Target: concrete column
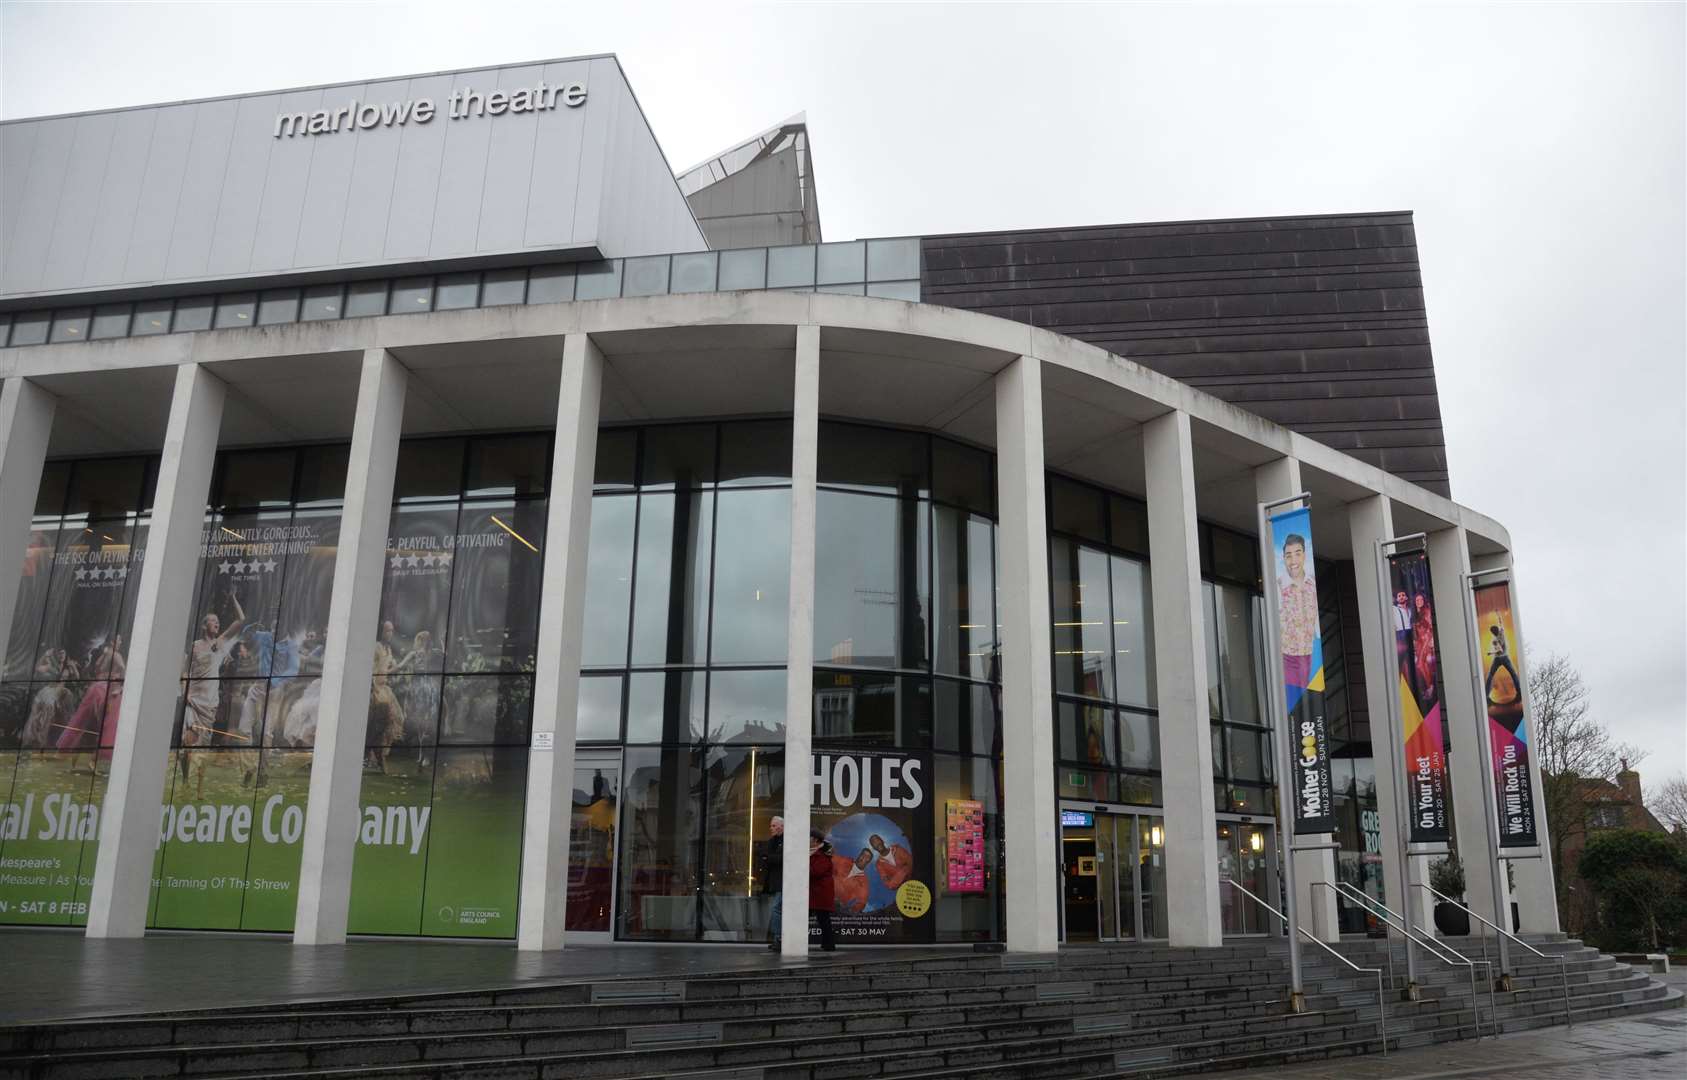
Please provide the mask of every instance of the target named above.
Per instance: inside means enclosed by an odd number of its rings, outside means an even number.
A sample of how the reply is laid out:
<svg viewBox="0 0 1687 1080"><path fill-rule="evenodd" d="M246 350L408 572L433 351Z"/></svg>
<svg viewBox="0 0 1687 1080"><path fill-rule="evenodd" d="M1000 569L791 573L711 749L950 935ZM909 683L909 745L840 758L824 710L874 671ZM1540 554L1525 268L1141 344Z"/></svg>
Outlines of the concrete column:
<svg viewBox="0 0 1687 1080"><path fill-rule="evenodd" d="M784 807L785 836L782 870L781 954L785 957L804 957L808 950L808 839L811 826L812 764L813 656L819 391L819 326L799 325L794 370L791 494Z"/></svg>
<svg viewBox="0 0 1687 1080"><path fill-rule="evenodd" d="M1554 873L1550 856L1550 839L1538 753L1531 741L1529 746L1530 768L1534 781L1533 799L1540 858L1518 860L1512 863L1514 875L1513 899L1518 909L1518 933L1559 933L1560 928ZM1517 636L1517 654L1513 658L1523 683L1525 715L1533 741L1539 728L1528 686L1530 672L1519 584L1514 565L1508 553L1502 560L1512 571L1510 584L1513 621Z"/></svg>
<svg viewBox="0 0 1687 1080"><path fill-rule="evenodd" d="M1143 425L1156 667L1166 831L1167 898L1170 943L1175 946L1218 946L1222 941L1207 676L1191 429L1188 415L1180 411L1159 416Z"/></svg>
<svg viewBox="0 0 1687 1080"><path fill-rule="evenodd" d="M565 920L579 683L590 538L590 524L603 375L602 354L584 333L565 337L556 421L556 440L550 487L539 626L538 657L525 816L517 942L520 950L551 950L563 948Z"/></svg>
<svg viewBox="0 0 1687 1080"><path fill-rule="evenodd" d="M1432 909L1427 892L1410 886L1428 881L1429 856L1404 857L1405 824L1400 814L1403 747L1397 718L1398 660L1392 635L1385 636L1375 543L1394 536L1391 503L1380 493L1349 504L1349 522L1360 617L1367 700L1369 707L1373 760L1375 766L1384 873L1385 904L1417 926L1433 931Z"/></svg>
<svg viewBox="0 0 1687 1080"><path fill-rule="evenodd" d="M1340 938L1336 895L1330 888L1315 887L1314 882L1333 884L1336 880L1336 860L1333 848L1293 853L1298 913L1302 927L1323 941L1332 942ZM1257 501L1265 502L1292 497L1304 491L1298 458L1283 457L1255 468L1254 475ZM1280 849L1287 855L1291 846L1298 843L1310 846L1332 843L1333 834L1325 833L1296 838L1292 834L1279 837ZM1274 746L1274 764L1282 748ZM1325 583L1320 588L1334 588L1334 583ZM1279 731L1273 738L1283 737Z"/></svg>
<svg viewBox="0 0 1687 1080"><path fill-rule="evenodd" d="M146 926L169 747L181 683L184 646L197 577L198 556L226 391L226 385L198 364L177 367L145 557L140 575L123 698L100 825L99 842L86 933L91 938L143 936Z"/></svg>
<svg viewBox="0 0 1687 1080"><path fill-rule="evenodd" d="M51 394L21 377L6 379L0 391L0 667L6 658L18 590L49 439L57 401Z"/></svg>
<svg viewBox="0 0 1687 1080"><path fill-rule="evenodd" d="M1495 870L1490 806L1485 793L1486 758L1480 736L1487 719L1486 709L1474 686L1470 646L1472 617L1470 597L1461 576L1470 570L1466 530L1456 527L1430 532L1427 543L1436 608L1444 698L1443 705L1449 736L1448 758L1456 847L1466 876L1466 906L1483 917L1496 921Z"/></svg>
<svg viewBox="0 0 1687 1080"><path fill-rule="evenodd" d="M1034 357L1021 357L995 376L998 466L999 542L998 620L1001 624L1003 755L1007 949L1017 952L1052 952L1058 949L1060 892L1057 803L1054 784L1050 601L1046 519L1041 361Z"/></svg>
<svg viewBox="0 0 1687 1080"><path fill-rule="evenodd" d="M300 945L341 944L346 936L373 663L397 457L408 377L407 371L385 349L369 349L363 356L324 650L320 705L302 847L293 943Z"/></svg>

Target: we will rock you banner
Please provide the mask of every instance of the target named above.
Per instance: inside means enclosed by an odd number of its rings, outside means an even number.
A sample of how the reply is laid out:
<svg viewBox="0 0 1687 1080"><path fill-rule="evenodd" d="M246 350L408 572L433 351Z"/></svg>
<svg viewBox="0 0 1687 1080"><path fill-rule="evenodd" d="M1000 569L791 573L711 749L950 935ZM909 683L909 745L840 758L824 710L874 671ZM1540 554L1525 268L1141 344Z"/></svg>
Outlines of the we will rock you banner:
<svg viewBox="0 0 1687 1080"><path fill-rule="evenodd" d="M1439 844L1448 842L1448 779L1442 705L1439 687L1439 649L1428 559L1421 550L1392 554L1388 560L1397 666L1397 687L1404 752L1403 762L1405 791L1409 794L1409 841L1415 844Z"/></svg>
<svg viewBox="0 0 1687 1080"><path fill-rule="evenodd" d="M1281 660L1285 691L1285 711L1293 771L1294 832L1298 835L1332 832L1336 828L1324 700L1325 678L1309 510L1301 506L1270 517L1272 564L1278 599L1278 621L1276 641Z"/></svg>
<svg viewBox="0 0 1687 1080"><path fill-rule="evenodd" d="M1529 740L1522 681L1512 658L1517 656L1517 638L1508 582L1476 586L1474 593L1485 705L1488 719L1500 847L1534 847L1538 842L1533 803L1533 781L1528 748Z"/></svg>

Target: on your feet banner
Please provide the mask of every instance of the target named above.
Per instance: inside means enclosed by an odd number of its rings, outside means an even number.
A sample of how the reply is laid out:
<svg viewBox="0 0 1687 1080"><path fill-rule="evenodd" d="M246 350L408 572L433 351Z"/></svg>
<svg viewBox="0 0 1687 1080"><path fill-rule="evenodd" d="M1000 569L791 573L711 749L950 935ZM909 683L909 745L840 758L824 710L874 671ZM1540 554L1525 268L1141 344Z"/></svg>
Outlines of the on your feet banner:
<svg viewBox="0 0 1687 1080"><path fill-rule="evenodd" d="M1447 817L1447 775L1442 704L1439 694L1439 650L1428 559L1423 551L1409 551L1389 555L1392 613L1397 659L1397 690L1402 728L1404 780L1409 797L1410 844L1445 844L1449 837Z"/></svg>
<svg viewBox="0 0 1687 1080"><path fill-rule="evenodd" d="M1292 771L1295 835L1329 833L1336 829L1324 700L1325 682L1309 508L1302 505L1270 516L1271 569L1277 592L1277 626L1268 628L1280 655L1285 691L1285 707Z"/></svg>
<svg viewBox="0 0 1687 1080"><path fill-rule="evenodd" d="M1534 847L1538 842L1533 803L1533 783L1523 683L1513 659L1517 654L1517 639L1508 583L1500 582L1473 588L1485 705L1487 712L1501 847Z"/></svg>

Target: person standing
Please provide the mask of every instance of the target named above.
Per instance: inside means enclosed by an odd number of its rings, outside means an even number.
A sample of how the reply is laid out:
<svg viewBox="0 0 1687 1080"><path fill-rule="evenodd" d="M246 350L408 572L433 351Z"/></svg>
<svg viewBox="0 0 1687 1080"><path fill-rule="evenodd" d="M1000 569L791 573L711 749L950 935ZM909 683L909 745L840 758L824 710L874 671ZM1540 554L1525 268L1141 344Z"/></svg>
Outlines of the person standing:
<svg viewBox="0 0 1687 1080"><path fill-rule="evenodd" d="M762 865L760 874L763 894L771 898L771 908L768 935L768 948L777 952L781 945L782 915L783 836L784 822L782 817L774 816L769 823L770 838L763 847Z"/></svg>
<svg viewBox="0 0 1687 1080"><path fill-rule="evenodd" d="M832 923L832 912L835 901L831 847L818 829L811 829L809 875L809 913L817 922L821 932L822 951L835 951Z"/></svg>
<svg viewBox="0 0 1687 1080"><path fill-rule="evenodd" d="M1306 543L1302 535L1290 533L1282 546L1282 562L1285 572L1278 580L1280 595L1279 611L1285 686L1292 688L1308 689L1313 674L1312 656L1320 631L1315 581L1312 575L1306 572Z"/></svg>

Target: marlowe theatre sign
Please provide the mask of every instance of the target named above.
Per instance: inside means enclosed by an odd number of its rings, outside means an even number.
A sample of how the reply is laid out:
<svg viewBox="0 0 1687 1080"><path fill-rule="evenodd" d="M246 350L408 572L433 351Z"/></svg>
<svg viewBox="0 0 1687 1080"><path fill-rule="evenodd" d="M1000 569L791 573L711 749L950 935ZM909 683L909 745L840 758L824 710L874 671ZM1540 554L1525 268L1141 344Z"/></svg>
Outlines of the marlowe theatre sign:
<svg viewBox="0 0 1687 1080"><path fill-rule="evenodd" d="M431 121L440 111L431 97L388 103L361 103L355 100L339 108L276 115L273 138L332 133ZM559 102L570 109L584 105L587 98L587 87L578 83L548 85L541 79L535 86L508 91L501 90L483 94L471 88L456 89L446 99L446 115L451 119L553 110Z"/></svg>

